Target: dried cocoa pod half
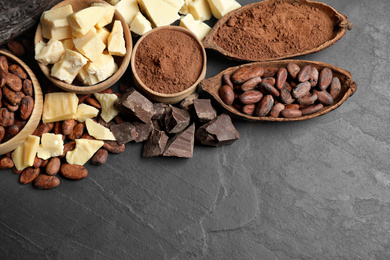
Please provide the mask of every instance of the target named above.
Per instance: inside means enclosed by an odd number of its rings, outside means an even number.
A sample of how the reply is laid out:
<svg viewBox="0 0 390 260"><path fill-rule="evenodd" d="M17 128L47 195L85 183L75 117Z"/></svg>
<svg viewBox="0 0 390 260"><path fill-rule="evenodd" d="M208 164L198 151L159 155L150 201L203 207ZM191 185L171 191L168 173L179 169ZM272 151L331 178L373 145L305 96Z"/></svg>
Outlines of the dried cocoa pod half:
<svg viewBox="0 0 390 260"><path fill-rule="evenodd" d="M65 177L69 179L75 180L79 180L84 178L87 177L88 173L88 171L84 166L80 165L76 165L65 163L61 166L60 170L61 174Z"/></svg>
<svg viewBox="0 0 390 260"><path fill-rule="evenodd" d="M333 78L333 74L331 70L328 68L323 68L320 73L319 75L318 84L318 88L321 90L326 90L331 83Z"/></svg>
<svg viewBox="0 0 390 260"><path fill-rule="evenodd" d="M357 86L349 72L345 70L326 63L303 60L280 60L282 61L258 62L252 63L229 68L222 71L217 75L211 78L205 79L200 82L200 86L203 91L208 94L228 113L238 118L250 121L300 121L314 118L329 112L337 108L356 92ZM243 104L235 100L232 105L226 105L221 99L219 95L219 90L222 85L222 74L228 74L230 75L240 68L247 66L261 66L265 68L272 67L279 68L286 67L290 63L295 63L301 68L307 65L317 68L320 72L324 67L332 69L333 77L339 78L341 87L340 93L338 95L336 101L330 105L322 104L326 106L326 110L323 109L319 112L308 115L303 115L299 117L284 118L280 116L278 117L265 116L261 117L255 114L249 115L242 112ZM281 89L280 96L275 101L282 103L285 105L290 104L294 101L289 91L283 92ZM290 95L289 103L282 99L286 93ZM291 80L289 77L285 85L292 89L290 85ZM314 93L314 89L312 87L312 93ZM305 104L301 107L304 108Z"/></svg>
<svg viewBox="0 0 390 260"><path fill-rule="evenodd" d="M300 109L302 113L302 115L308 115L318 112L324 107L323 104L320 103L315 105L310 105L305 107L301 109Z"/></svg>
<svg viewBox="0 0 390 260"><path fill-rule="evenodd" d="M260 101L263 96L263 95L260 91L254 90L250 90L252 91L248 91L241 94L238 98L241 103L245 105L252 104L254 104Z"/></svg>
<svg viewBox="0 0 390 260"><path fill-rule="evenodd" d="M19 78L23 80L28 78L27 74L20 66L16 64L13 64L9 66L9 72L10 72L15 75L19 77Z"/></svg>
<svg viewBox="0 0 390 260"><path fill-rule="evenodd" d="M232 88L231 88L227 85L223 85L219 90L219 95L223 102L228 105L232 105L234 101L234 93Z"/></svg>
<svg viewBox="0 0 390 260"><path fill-rule="evenodd" d="M299 51L293 50L285 52L275 52L272 54L267 50L262 53L257 54L249 51L244 53L237 52L235 50L246 47L241 43L245 43L245 39L240 38L235 41L232 40L230 34L221 37L220 29L225 28L232 28L232 30L240 30L240 24L247 24L246 22L240 23L233 22L243 17L250 17L250 15L244 15L245 13L249 14L254 12L256 10L265 8L275 2L272 1L261 1L256 3L246 5L227 14L217 21L208 35L202 40L203 46L207 49L211 49L218 52L224 56L237 61L244 62L276 61L317 52L329 47L342 38L346 33L346 31L352 29L352 24L348 21L347 17L330 6L321 2L313 1L299 1L300 5L308 6L308 9L322 12L332 20L336 17L337 21L333 23L333 28L329 28L334 32L330 38L326 39L315 47L306 49ZM220 42L229 42L229 47L224 47ZM261 38L260 31L258 37ZM295 63L299 64L294 61L290 61ZM272 65L266 66L271 67Z"/></svg>
<svg viewBox="0 0 390 260"><path fill-rule="evenodd" d="M259 77L263 76L264 72L264 68L263 67L255 66L247 66L239 69L231 75L231 81L235 84L241 84L255 77Z"/></svg>
<svg viewBox="0 0 390 260"><path fill-rule="evenodd" d="M281 67L277 73L276 78L276 88L280 90L284 85L285 81L286 82L288 74L287 70L284 66L282 69Z"/></svg>
<svg viewBox="0 0 390 260"><path fill-rule="evenodd" d="M265 116L270 112L274 104L274 100L272 96L273 95L265 95L257 105L255 109L255 114L260 117Z"/></svg>
<svg viewBox="0 0 390 260"><path fill-rule="evenodd" d="M253 78L245 82L241 85L241 90L243 91L247 91L252 90L262 81L261 77L257 77Z"/></svg>
<svg viewBox="0 0 390 260"><path fill-rule="evenodd" d="M51 189L56 187L59 186L60 182L59 178L55 176L51 176L44 174L40 174L39 177L38 175L34 181L34 187L38 189Z"/></svg>
<svg viewBox="0 0 390 260"><path fill-rule="evenodd" d="M38 176L40 172L40 168L38 168L28 167L23 170L20 176L20 183L25 184L32 183L30 182L34 181L37 176Z"/></svg>

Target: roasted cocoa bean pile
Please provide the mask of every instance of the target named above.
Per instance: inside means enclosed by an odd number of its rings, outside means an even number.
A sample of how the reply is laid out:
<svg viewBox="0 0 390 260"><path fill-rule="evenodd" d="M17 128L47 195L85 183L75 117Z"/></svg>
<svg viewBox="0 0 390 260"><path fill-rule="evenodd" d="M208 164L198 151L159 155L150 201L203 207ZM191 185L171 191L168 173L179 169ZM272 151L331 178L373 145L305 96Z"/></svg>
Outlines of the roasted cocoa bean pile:
<svg viewBox="0 0 390 260"><path fill-rule="evenodd" d="M323 68L319 71L315 67L308 65L301 67L294 63L290 63L285 67L279 68L265 68L257 66L249 66L240 68L232 74L224 74L222 78L222 85L219 91L220 98L227 105L232 105L237 109L248 115L263 117L267 116L274 117L294 118L315 113L321 110L325 106L332 105L339 94L341 90L341 84L338 77L334 77L331 69L327 68Z"/></svg>
<svg viewBox="0 0 390 260"><path fill-rule="evenodd" d="M32 113L34 107L33 90L33 85L27 74L21 66L13 63L4 56L2 54L0 57L0 133L0 143L4 143L16 135L24 127Z"/></svg>

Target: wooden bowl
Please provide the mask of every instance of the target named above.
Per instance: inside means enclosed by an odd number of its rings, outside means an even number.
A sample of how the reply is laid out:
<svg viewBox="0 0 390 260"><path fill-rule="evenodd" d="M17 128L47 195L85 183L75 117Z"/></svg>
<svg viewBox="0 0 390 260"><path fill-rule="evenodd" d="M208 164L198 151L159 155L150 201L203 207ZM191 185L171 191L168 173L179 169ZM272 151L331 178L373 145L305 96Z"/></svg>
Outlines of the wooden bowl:
<svg viewBox="0 0 390 260"><path fill-rule="evenodd" d="M222 108L225 112L236 118L254 122L263 121L276 121L280 122L291 121L301 121L320 116L325 114L337 108L356 92L357 88L357 84L352 79L350 72L332 65L321 62L298 60L284 60L280 61L258 62L250 63L226 69L217 75L211 78L203 80L200 83L201 89L209 94ZM321 110L315 113L294 118L284 118L280 117L276 118L267 116L261 117L249 115L243 113L231 105L226 105L221 99L219 95L219 90L222 85L222 78L223 74L231 75L237 70L243 67L256 65L265 68L279 68L286 67L288 63L295 63L302 68L306 65L310 65L314 67L319 71L325 67L329 68L333 71L333 76L337 76L341 83L341 90L338 96L334 99L334 103L328 106L324 106Z"/></svg>
<svg viewBox="0 0 390 260"><path fill-rule="evenodd" d="M132 51L132 39L130 31L128 26L122 15L115 9L113 20L120 20L123 28L127 51L125 57L113 56L115 61L118 65L118 70L110 77L104 81L91 86L85 86L80 83L79 85L68 84L58 79L51 76L51 65L47 66L44 65L39 62L38 63L44 75L53 83L57 86L64 90L81 94L92 93L101 91L110 87L116 83L120 79L127 69L129 64ZM101 0L65 0L54 6L52 9L62 7L66 5L71 4L74 12L75 12L90 6L93 3L99 2L100 3L108 3ZM34 42L35 45L41 41L47 41L42 36L41 29L42 31L41 24L39 24L36 31Z"/></svg>
<svg viewBox="0 0 390 260"><path fill-rule="evenodd" d="M40 85L36 77L32 71L25 63L15 56L9 52L0 50L0 55L6 56L8 60L13 62L13 63L17 64L23 68L27 74L33 85L34 93L34 107L31 115L28 121L18 134L6 142L0 144L0 155L5 154L15 149L25 141L29 135L33 133L37 127L40 121L42 113L43 105L43 97Z"/></svg>
<svg viewBox="0 0 390 260"><path fill-rule="evenodd" d="M206 67L207 59L205 50L201 42L194 33L182 27L174 26L162 26L164 27L159 27L152 30L143 35L138 41L134 47L131 60L131 68L133 76L134 81L138 89L146 96L151 100L167 104L174 104L179 102L189 95L195 92L201 80L205 78L206 72ZM160 30L165 30L167 29L185 33L195 39L201 50L203 61L202 69L200 74L198 78L195 83L194 83L183 91L171 94L167 94L161 93L154 91L142 82L137 73L135 64L136 62L135 56L136 57L137 50L144 39L149 35L157 32Z"/></svg>
<svg viewBox="0 0 390 260"><path fill-rule="evenodd" d="M243 57L235 53L232 53L224 49L217 44L214 39L215 35L217 35L220 27L229 22L230 18L237 15L250 10L267 5L272 4L275 0L267 0L246 5L231 12L226 15L217 22L212 29L202 41L203 44L206 49L211 49L221 54L225 57L234 60L242 62L268 61L285 59L299 56L317 52L329 47L342 38L346 33L347 29L351 31L353 25L347 18L347 17L328 5L320 2L305 0L284 0L287 2L297 3L310 6L313 10L318 9L322 11L334 21L334 37L323 43L319 46L311 49L304 50L298 53L286 53L286 54L268 58Z"/></svg>

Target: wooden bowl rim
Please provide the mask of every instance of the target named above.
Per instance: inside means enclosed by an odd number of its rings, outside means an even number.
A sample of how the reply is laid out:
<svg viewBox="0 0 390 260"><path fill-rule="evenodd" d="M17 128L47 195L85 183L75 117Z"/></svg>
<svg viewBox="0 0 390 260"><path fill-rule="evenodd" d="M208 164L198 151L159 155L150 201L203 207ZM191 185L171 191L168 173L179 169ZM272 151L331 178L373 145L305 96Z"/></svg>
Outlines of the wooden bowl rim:
<svg viewBox="0 0 390 260"><path fill-rule="evenodd" d="M70 92L74 92L80 94L85 94L98 92L106 89L110 87L116 83L123 75L126 71L128 67L130 61L132 50L132 37L128 25L119 11L115 9L114 20L120 20L122 24L126 46L126 52L125 56L121 57L118 56L118 58L122 58L122 61L116 72L111 76L105 80L101 82L91 86L79 86L66 83L60 80L55 78L50 75L50 69L48 66L44 65L37 61L37 62L43 73L51 82L62 89ZM41 24L39 23L36 30L34 41L35 46L40 40L44 39L41 35ZM80 2L77 0L64 0L51 8L50 10L64 6L76 2ZM102 0L84 0L84 2L97 3L102 3L109 4Z"/></svg>
<svg viewBox="0 0 390 260"><path fill-rule="evenodd" d="M232 16L259 6L265 5L276 0L266 0L264 1L258 2L246 5L239 8L229 13L223 17L219 20L217 22L209 33L205 37L202 42L205 48L213 50L219 53L225 57L234 60L241 62L256 62L273 61L286 59L318 52L329 47L341 39L346 33L347 27L340 24L351 24L345 15L344 15L331 6L321 2L316 1L304 0L285 0L291 2L298 2L304 4L319 6L332 12L339 19L338 23L335 28L340 28L336 34L333 38L317 47L297 53L293 53L274 58L258 59L249 59L240 57L236 55L230 53L219 46L215 43L214 39L214 35L222 24L226 23L230 18Z"/></svg>
<svg viewBox="0 0 390 260"><path fill-rule="evenodd" d="M254 62L228 68L222 71L213 77L205 79L200 82L201 89L211 95L216 102L222 107L224 111L237 118L253 122L262 122L266 121L275 122L281 122L302 121L323 115L335 109L345 102L345 101L357 91L357 84L352 79L350 72L336 66L322 62L306 60L277 60L275 61ZM221 99L218 92L222 84L222 75L226 73L231 74L240 68L255 65L265 67L273 67L280 68L287 65L289 63L295 63L302 67L303 64L308 65L314 65L321 68L326 67L330 68L333 72L337 72L345 77L345 82L340 79L341 83L345 85L345 92L342 96L338 97L332 105L328 106L324 106L324 108L318 112L312 114L294 118L285 118L281 117L275 118L267 116L263 117L253 116L245 114L237 110L235 107L226 105Z"/></svg>
<svg viewBox="0 0 390 260"><path fill-rule="evenodd" d="M25 141L29 135L33 133L37 127L40 121L43 109L43 96L41 88L38 80L32 70L20 59L14 55L6 51L0 50L0 55L4 55L9 59L21 66L27 73L32 83L34 90L34 107L31 115L25 126L21 130L20 132L5 143L0 144L0 155L5 154L15 149Z"/></svg>
<svg viewBox="0 0 390 260"><path fill-rule="evenodd" d="M141 87L145 91L150 95L158 97L159 99L180 97L183 96L183 100L188 92L188 94L193 93L201 81L205 78L207 65L207 57L206 52L202 44L202 43L194 33L187 29L182 27L168 25L170 26L164 26L152 29L152 30L144 34L137 42L134 47L130 64L134 79ZM150 34L158 32L160 30L170 30L179 31L185 33L195 39L201 49L203 61L202 68L201 72L197 80L191 86L180 92L170 94L166 94L154 91L145 85L141 80L138 75L136 71L135 64L135 56L138 48L142 41Z"/></svg>

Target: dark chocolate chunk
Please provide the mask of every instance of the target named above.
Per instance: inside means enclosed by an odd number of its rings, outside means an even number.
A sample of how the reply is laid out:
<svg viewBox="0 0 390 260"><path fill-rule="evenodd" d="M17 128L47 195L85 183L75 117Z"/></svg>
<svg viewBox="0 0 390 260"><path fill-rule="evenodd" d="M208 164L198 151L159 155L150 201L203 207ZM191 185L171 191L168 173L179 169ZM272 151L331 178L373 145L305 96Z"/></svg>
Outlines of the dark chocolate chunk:
<svg viewBox="0 0 390 260"><path fill-rule="evenodd" d="M165 117L165 126L167 133L172 134L178 133L182 131L189 125L191 117L189 112L186 110L178 108L175 107L170 105L168 109L167 108L167 113Z"/></svg>
<svg viewBox="0 0 390 260"><path fill-rule="evenodd" d="M210 99L196 99L198 100L194 100L194 105L195 111L198 117L200 122L207 122L213 120L216 116L217 118L217 113L215 109L212 107Z"/></svg>
<svg viewBox="0 0 390 260"><path fill-rule="evenodd" d="M150 134L154 127L153 126L152 121L149 121L149 122L145 124L140 122L133 122L134 125L137 133L135 139L134 139L136 143L142 142L147 140Z"/></svg>
<svg viewBox="0 0 390 260"><path fill-rule="evenodd" d="M125 144L131 141L135 140L135 139L137 136L136 128L133 123L128 122L124 122L116 125L112 125L110 128L110 129L115 137L119 145Z"/></svg>
<svg viewBox="0 0 390 260"><path fill-rule="evenodd" d="M162 103L154 103L153 105L154 109L154 113L152 117L152 119L156 119L160 120L161 119L165 116L167 105Z"/></svg>
<svg viewBox="0 0 390 260"><path fill-rule="evenodd" d="M194 140L195 124L194 123L184 131L180 133L177 134L169 140L168 141L167 147L164 153L163 152L163 156L171 156L185 158L192 158L193 156Z"/></svg>
<svg viewBox="0 0 390 260"><path fill-rule="evenodd" d="M161 131L162 129L161 125L160 120L154 120L153 118L152 122L153 128L154 130L158 130Z"/></svg>
<svg viewBox="0 0 390 260"><path fill-rule="evenodd" d="M122 114L127 115L136 120L143 121L141 122L148 123L154 114L154 110L153 103L140 93L133 88L122 95L114 104L115 108L119 110Z"/></svg>
<svg viewBox="0 0 390 260"><path fill-rule="evenodd" d="M144 157L152 157L161 155L165 150L168 139L168 137L165 133L164 131L161 131L153 129L143 148L142 155Z"/></svg>
<svg viewBox="0 0 390 260"><path fill-rule="evenodd" d="M180 107L187 110L191 109L192 105L193 107L194 101L195 100L198 98L199 94L195 92L196 93L194 93L190 95L185 98L184 99L180 104Z"/></svg>
<svg viewBox="0 0 390 260"><path fill-rule="evenodd" d="M230 116L221 113L218 117L202 126L197 130L195 135L197 142L203 145L214 146L221 146L230 144L237 140L240 136L238 132L232 123Z"/></svg>

